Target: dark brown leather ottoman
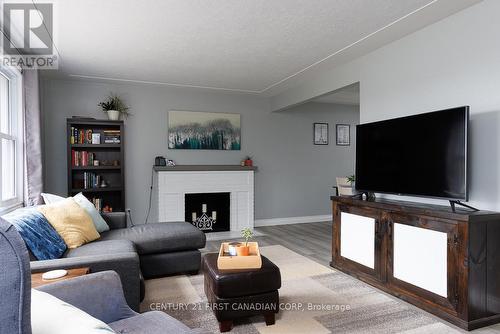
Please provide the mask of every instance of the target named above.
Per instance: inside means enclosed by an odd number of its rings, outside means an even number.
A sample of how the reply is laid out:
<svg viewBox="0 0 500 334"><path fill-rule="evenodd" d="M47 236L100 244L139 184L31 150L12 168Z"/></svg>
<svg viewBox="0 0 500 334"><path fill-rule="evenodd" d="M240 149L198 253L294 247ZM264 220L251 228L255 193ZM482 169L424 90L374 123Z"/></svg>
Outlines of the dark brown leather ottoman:
<svg viewBox="0 0 500 334"><path fill-rule="evenodd" d="M264 314L266 325L273 325L275 322L275 315L279 310L279 297L278 290L281 286L281 277L279 268L267 258L262 255L262 268L254 270L218 270L217 265L218 253L211 253L204 256L202 269L204 273L204 290L209 302L216 317L219 322L220 332L226 332L232 329L234 319Z"/></svg>

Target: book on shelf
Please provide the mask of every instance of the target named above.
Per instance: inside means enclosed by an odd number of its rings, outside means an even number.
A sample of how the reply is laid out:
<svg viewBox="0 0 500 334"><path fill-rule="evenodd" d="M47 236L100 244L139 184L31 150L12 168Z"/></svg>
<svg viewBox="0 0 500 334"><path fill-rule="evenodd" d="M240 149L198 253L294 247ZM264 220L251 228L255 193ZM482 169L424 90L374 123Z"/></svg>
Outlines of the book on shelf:
<svg viewBox="0 0 500 334"><path fill-rule="evenodd" d="M92 144L92 130L84 130L85 132L85 144Z"/></svg>
<svg viewBox="0 0 500 334"><path fill-rule="evenodd" d="M92 144L92 140L93 130L89 129L79 129L75 127L71 127L70 131L70 144Z"/></svg>
<svg viewBox="0 0 500 334"><path fill-rule="evenodd" d="M82 167L93 166L95 158L95 153L84 151L71 150L72 154L72 167Z"/></svg>
<svg viewBox="0 0 500 334"><path fill-rule="evenodd" d="M93 133L92 136L92 144L100 144L100 133Z"/></svg>
<svg viewBox="0 0 500 334"><path fill-rule="evenodd" d="M70 144L100 144L102 136L104 140L104 144L119 144L121 141L121 135L120 130L102 130L102 135L100 131L95 131L91 129L80 129L75 127L71 127L70 132Z"/></svg>
<svg viewBox="0 0 500 334"><path fill-rule="evenodd" d="M93 197L92 200L91 200L96 209L97 210L101 212L113 212L113 208L109 205L105 205L104 202L103 198L101 198Z"/></svg>
<svg viewBox="0 0 500 334"><path fill-rule="evenodd" d="M103 133L104 139L104 143L107 144L120 144L121 142L121 135L120 130L104 130Z"/></svg>
<svg viewBox="0 0 500 334"><path fill-rule="evenodd" d="M94 197L93 199L92 197L92 202L96 208L96 210L101 211L102 211L103 207L103 200L102 198L98 198Z"/></svg>
<svg viewBox="0 0 500 334"><path fill-rule="evenodd" d="M103 178L95 173L88 172L84 172L83 175L83 188L86 189L90 189L99 188Z"/></svg>

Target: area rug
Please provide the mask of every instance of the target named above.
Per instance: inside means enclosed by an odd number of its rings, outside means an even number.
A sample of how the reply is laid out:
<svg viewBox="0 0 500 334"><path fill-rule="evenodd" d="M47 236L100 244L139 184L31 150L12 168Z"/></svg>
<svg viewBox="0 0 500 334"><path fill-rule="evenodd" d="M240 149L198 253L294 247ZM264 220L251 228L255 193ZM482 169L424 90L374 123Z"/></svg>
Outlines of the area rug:
<svg viewBox="0 0 500 334"><path fill-rule="evenodd" d="M279 267L282 275L282 286L280 290L280 311L277 316L275 325L266 326L263 317L256 317L235 321L234 327L231 333L260 333L264 334L285 333L372 333L377 334L404 333L408 334L431 333L464 333L413 306L390 297L363 283L349 276L311 260L280 245L261 247L261 252ZM192 276L179 276L156 279L146 281L146 297L140 308L144 311L153 310L161 310L180 320L191 328L199 327L219 334L218 324L207 302L203 289L203 274Z"/></svg>

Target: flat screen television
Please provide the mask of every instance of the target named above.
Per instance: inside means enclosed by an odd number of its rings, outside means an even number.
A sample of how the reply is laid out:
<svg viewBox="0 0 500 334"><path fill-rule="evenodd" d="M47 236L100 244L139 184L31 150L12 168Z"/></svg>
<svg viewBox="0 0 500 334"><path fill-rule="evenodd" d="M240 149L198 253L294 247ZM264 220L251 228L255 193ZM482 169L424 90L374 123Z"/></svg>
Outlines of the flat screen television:
<svg viewBox="0 0 500 334"><path fill-rule="evenodd" d="M467 158L469 107L467 106L405 117L358 125L356 129L356 189L362 191L439 198L453 200L468 200L467 173Z"/></svg>

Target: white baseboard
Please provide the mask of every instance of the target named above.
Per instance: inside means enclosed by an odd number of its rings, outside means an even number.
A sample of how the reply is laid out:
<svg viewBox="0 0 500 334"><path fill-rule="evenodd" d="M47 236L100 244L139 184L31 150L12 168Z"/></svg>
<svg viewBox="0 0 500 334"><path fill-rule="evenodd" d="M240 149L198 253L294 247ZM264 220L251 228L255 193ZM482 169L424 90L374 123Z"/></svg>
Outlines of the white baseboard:
<svg viewBox="0 0 500 334"><path fill-rule="evenodd" d="M307 223L317 222L332 221L332 215L318 215L316 216L311 216L293 217L279 218L263 219L259 219L255 220L255 227L269 226L280 225L286 225L290 224Z"/></svg>

